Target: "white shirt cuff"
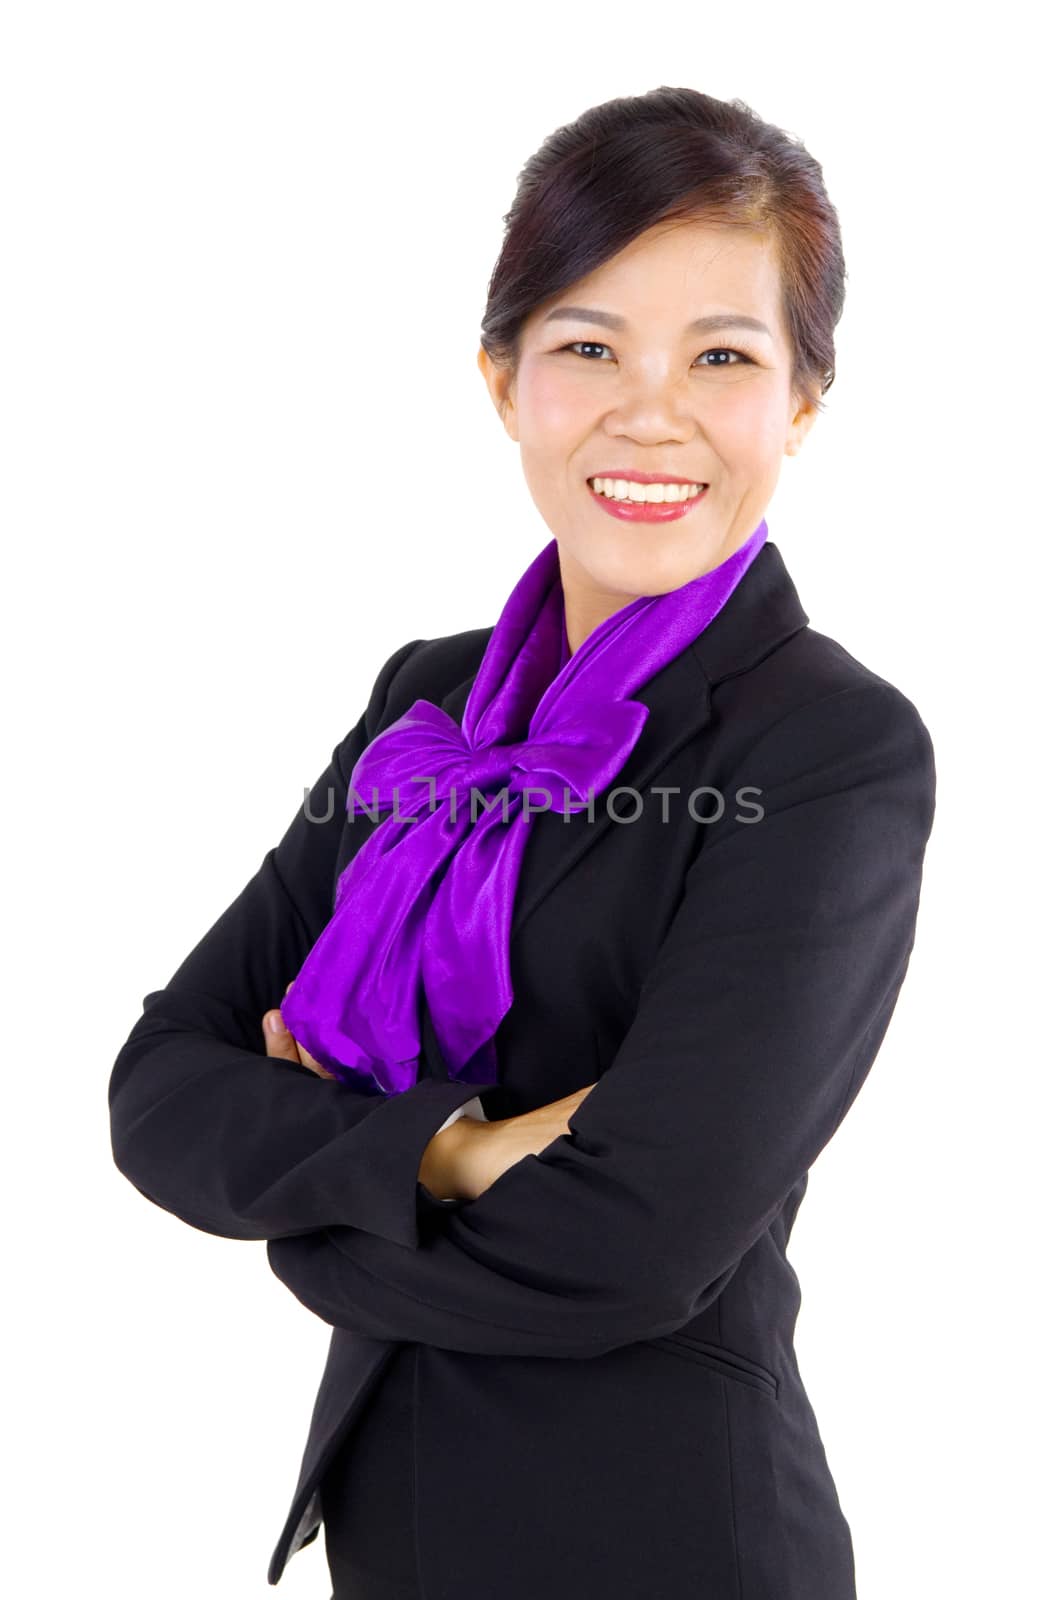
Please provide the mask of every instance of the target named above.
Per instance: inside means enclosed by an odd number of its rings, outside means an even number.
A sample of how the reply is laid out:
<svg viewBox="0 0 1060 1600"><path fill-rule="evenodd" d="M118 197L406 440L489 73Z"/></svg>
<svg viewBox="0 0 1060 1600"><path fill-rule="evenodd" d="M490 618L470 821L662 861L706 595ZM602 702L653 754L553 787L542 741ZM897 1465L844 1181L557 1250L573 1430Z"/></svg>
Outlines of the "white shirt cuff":
<svg viewBox="0 0 1060 1600"><path fill-rule="evenodd" d="M485 1121L487 1119L479 1096L475 1096L472 1100L468 1101L451 1113L435 1132L440 1132L463 1116L470 1116L477 1120Z"/></svg>

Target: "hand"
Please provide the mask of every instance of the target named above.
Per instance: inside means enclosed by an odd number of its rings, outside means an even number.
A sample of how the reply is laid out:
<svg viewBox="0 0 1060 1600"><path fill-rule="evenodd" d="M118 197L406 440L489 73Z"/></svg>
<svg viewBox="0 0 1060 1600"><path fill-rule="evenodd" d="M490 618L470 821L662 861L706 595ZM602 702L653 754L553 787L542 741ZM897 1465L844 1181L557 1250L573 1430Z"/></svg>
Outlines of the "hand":
<svg viewBox="0 0 1060 1600"><path fill-rule="evenodd" d="M470 1200L478 1198L504 1172L528 1154L537 1154L569 1130L568 1121L595 1084L589 1084L569 1095L517 1116L485 1122L464 1116L432 1137L423 1154L418 1179L436 1197Z"/></svg>
<svg viewBox="0 0 1060 1600"><path fill-rule="evenodd" d="M333 1075L306 1052L286 1027L280 1009L265 1012L262 1022L267 1056L297 1061L321 1077L336 1081ZM292 985L293 981L286 986L285 995ZM275 1032L272 1024L276 1025Z"/></svg>

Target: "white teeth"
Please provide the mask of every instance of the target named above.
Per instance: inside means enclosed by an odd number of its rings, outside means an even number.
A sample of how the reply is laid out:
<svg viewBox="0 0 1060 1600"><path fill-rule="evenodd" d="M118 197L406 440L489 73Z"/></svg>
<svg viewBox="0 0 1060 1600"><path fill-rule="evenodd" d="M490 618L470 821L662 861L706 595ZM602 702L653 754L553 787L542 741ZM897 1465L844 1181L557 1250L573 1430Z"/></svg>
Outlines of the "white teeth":
<svg viewBox="0 0 1060 1600"><path fill-rule="evenodd" d="M672 483L643 484L631 481L594 478L591 481L594 492L610 498L625 499L639 503L684 501L695 497L704 491L706 484L689 485Z"/></svg>

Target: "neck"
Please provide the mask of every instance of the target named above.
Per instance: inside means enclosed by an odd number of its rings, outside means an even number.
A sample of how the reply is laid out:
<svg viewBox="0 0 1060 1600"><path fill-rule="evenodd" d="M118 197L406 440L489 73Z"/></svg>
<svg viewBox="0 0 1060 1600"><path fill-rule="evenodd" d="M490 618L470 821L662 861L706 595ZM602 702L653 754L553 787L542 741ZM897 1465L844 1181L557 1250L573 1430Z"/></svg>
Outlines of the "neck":
<svg viewBox="0 0 1060 1600"><path fill-rule="evenodd" d="M607 617L628 604L628 597L606 608L595 613L588 613L578 607L573 618L565 600L566 632L569 652L572 656L591 634Z"/></svg>
<svg viewBox="0 0 1060 1600"><path fill-rule="evenodd" d="M561 560L561 578L566 635L569 651L573 655L595 629L609 617L629 604L636 596L601 590L575 575L564 571Z"/></svg>

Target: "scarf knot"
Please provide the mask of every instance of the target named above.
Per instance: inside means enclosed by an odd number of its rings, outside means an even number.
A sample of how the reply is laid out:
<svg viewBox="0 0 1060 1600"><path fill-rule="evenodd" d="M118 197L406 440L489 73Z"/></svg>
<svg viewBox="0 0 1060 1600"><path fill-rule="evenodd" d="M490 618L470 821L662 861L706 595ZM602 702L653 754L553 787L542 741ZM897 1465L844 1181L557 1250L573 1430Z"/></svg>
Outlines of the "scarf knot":
<svg viewBox="0 0 1060 1600"><path fill-rule="evenodd" d="M511 784L516 761L523 746L515 744L490 746L469 751L463 771L460 775L463 789L468 792L473 788L489 791L496 788L502 788Z"/></svg>
<svg viewBox="0 0 1060 1600"><path fill-rule="evenodd" d="M506 790L512 798L536 790L542 797L537 809L581 810L613 776L633 749L648 714L645 706L631 699L597 706L593 726L556 708L543 716L533 738L471 747L461 727L433 703L421 700L373 741L355 766L350 784L348 811L375 809L365 797L371 792L386 809L417 816L433 805L455 808L477 789L489 797Z"/></svg>

